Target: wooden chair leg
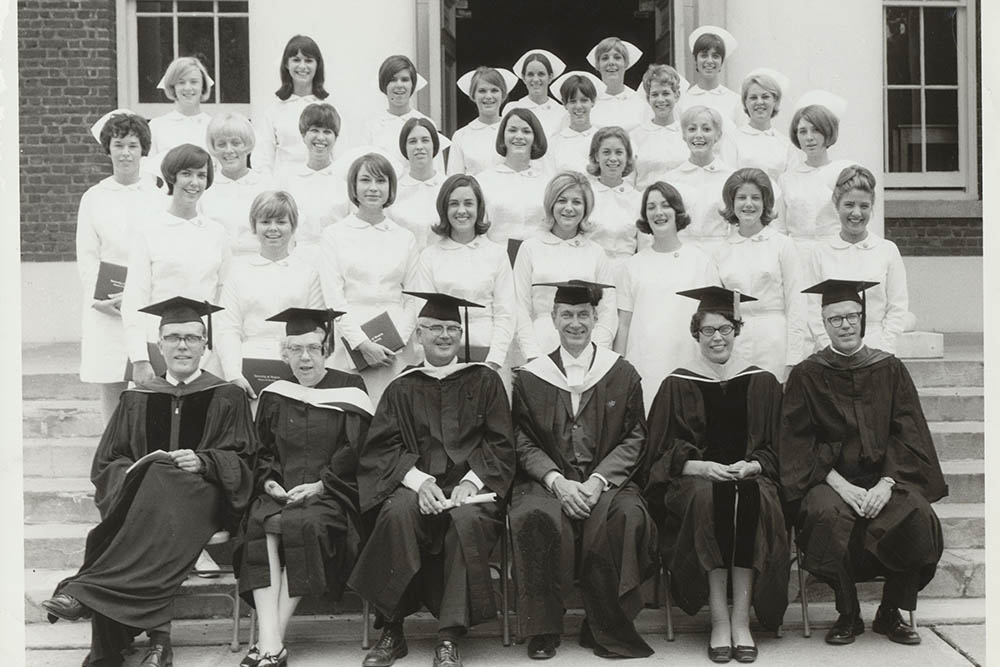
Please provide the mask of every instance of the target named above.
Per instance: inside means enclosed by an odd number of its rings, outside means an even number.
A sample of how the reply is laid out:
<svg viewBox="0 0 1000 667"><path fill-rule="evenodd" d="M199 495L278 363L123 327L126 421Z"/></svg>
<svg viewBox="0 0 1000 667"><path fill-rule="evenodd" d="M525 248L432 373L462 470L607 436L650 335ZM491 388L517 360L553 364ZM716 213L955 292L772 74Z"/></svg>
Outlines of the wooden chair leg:
<svg viewBox="0 0 1000 667"><path fill-rule="evenodd" d="M371 646L369 630L370 624L370 606L367 599L363 599L362 610L362 620L363 624L362 629L362 640L361 645L363 650L368 650Z"/></svg>
<svg viewBox="0 0 1000 667"><path fill-rule="evenodd" d="M508 555L509 543L509 520L505 518L505 523L501 537L501 569L500 578L501 582L502 622L502 640L503 646L507 647L511 645L509 622L509 587L508 583L509 571L509 559Z"/></svg>
<svg viewBox="0 0 1000 667"><path fill-rule="evenodd" d="M667 640L672 643L675 639L672 615L672 601L670 591L670 572L664 568L661 571L661 579L665 579L662 585L664 604L666 613L667 631Z"/></svg>

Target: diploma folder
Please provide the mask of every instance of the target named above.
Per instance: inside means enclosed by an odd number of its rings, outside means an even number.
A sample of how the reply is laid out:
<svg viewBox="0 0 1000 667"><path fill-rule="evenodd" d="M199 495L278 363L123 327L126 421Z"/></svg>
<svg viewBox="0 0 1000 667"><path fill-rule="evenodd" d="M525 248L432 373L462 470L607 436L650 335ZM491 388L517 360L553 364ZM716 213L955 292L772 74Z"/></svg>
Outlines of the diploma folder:
<svg viewBox="0 0 1000 667"><path fill-rule="evenodd" d="M403 349L404 345L400 335L387 311L385 311L361 325L361 329L370 340L383 346L394 352ZM342 336L341 341L347 350L357 370L366 370L369 366L360 350L353 349Z"/></svg>
<svg viewBox="0 0 1000 667"><path fill-rule="evenodd" d="M112 294L119 294L123 291L127 272L127 267L113 263L101 261L95 286L94 299L101 301L110 299Z"/></svg>
<svg viewBox="0 0 1000 667"><path fill-rule="evenodd" d="M259 395L262 389L274 382L288 377L290 372L288 364L279 359L257 358L244 358L242 366L243 377L249 382L255 394Z"/></svg>

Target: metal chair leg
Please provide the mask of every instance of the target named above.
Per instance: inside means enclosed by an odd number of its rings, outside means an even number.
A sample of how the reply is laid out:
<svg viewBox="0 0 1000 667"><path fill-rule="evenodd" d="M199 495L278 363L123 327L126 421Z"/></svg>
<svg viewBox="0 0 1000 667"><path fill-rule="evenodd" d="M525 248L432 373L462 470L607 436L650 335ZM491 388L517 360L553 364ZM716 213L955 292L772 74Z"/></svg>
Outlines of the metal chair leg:
<svg viewBox="0 0 1000 667"><path fill-rule="evenodd" d="M230 644L230 649L233 653L240 651L239 632L239 617L240 607L239 584L238 580L234 576L234 581L232 597L233 608L232 615L233 620L232 631L232 636Z"/></svg>
<svg viewBox="0 0 1000 667"><path fill-rule="evenodd" d="M509 594L508 579L509 575L508 568L509 561L508 557L509 541L509 519L505 518L505 523L501 537L501 571L500 575L501 583L502 613L502 640L503 646L507 647L511 645L509 622Z"/></svg>
<svg viewBox="0 0 1000 667"><path fill-rule="evenodd" d="M795 547L795 559L798 572L800 605L803 625L803 636L807 638L811 637L811 631L808 610L805 573L801 564L801 555L797 544L794 540L794 531L791 538Z"/></svg>
<svg viewBox="0 0 1000 667"><path fill-rule="evenodd" d="M667 640L672 643L675 639L672 615L672 601L670 591L670 572L663 567L660 577L665 579L662 588L664 593L663 597L666 614L667 628Z"/></svg>
<svg viewBox="0 0 1000 667"><path fill-rule="evenodd" d="M367 599L363 599L362 612L362 619L363 623L362 634L362 649L367 650L371 647L369 631L370 621L370 606Z"/></svg>
<svg viewBox="0 0 1000 667"><path fill-rule="evenodd" d="M251 609L250 620L250 633L248 646L252 646L256 644L257 638L257 617L255 609Z"/></svg>
<svg viewBox="0 0 1000 667"><path fill-rule="evenodd" d="M916 611L912 610L908 612L909 616L910 625L911 629L916 630L917 626L915 618L915 612Z"/></svg>

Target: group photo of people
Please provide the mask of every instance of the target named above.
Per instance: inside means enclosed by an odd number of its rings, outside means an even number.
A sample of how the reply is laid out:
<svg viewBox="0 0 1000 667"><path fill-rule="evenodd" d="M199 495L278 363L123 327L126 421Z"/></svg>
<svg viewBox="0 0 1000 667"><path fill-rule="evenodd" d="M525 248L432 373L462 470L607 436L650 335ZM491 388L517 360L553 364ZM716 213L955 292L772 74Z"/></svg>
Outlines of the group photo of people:
<svg viewBox="0 0 1000 667"><path fill-rule="evenodd" d="M728 61L741 45L727 29L705 24L684 37L695 73L690 81L668 64L650 63L635 90L624 81L643 53L627 40L607 35L586 54L587 70L569 70L561 55L540 47L460 74L456 88L474 118L448 136L413 101L427 77L407 54L388 54L370 78L385 97L384 111L367 119L363 144L342 150L343 117L332 100L351 95L327 77L323 51L307 34L287 36L275 44L274 93L259 115L206 111L214 81L196 54L173 59L159 83L173 110L151 119L121 108L94 119L91 133L110 162L111 175L92 185L79 202L76 248L84 300L79 378L99 387L105 429L90 470L101 522L88 534L82 566L41 603L50 621L90 621L90 652L83 665L117 667L143 634L141 667L172 665L173 600L191 572L211 576L220 569L205 547L225 530L241 597L253 610L257 636L235 666L274 667L294 664L296 647L286 631L302 597L360 595L381 634L361 659L362 667L389 667L408 654L407 618L424 609L438 619L432 666L459 667L468 630L503 615L530 659L553 659L567 638L567 609L584 608L578 643L602 658L647 658L655 653L635 617L654 601L693 616L707 609L711 628L704 651L683 660L752 663L760 652L755 635L780 632L788 609L791 563L834 591L837 616L825 643L848 646L867 629L903 646L921 643L911 613L944 552L941 524L931 505L949 493L914 382L896 352L901 336L914 328L901 251L869 225L878 211L882 167L830 155L851 102L811 81L794 100L788 76L767 66L729 73ZM857 582L884 579L876 616L862 619ZM497 572L511 592L499 605Z"/></svg>

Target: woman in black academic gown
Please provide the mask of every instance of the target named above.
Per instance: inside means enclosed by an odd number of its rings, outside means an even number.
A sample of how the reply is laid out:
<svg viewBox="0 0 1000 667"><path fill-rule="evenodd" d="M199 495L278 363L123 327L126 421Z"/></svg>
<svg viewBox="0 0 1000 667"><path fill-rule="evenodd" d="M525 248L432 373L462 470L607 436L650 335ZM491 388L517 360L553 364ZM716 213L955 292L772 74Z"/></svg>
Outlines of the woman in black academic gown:
<svg viewBox="0 0 1000 667"><path fill-rule="evenodd" d="M675 603L692 616L708 601L711 610L712 632L708 654L713 661L754 662L758 653L749 628L749 609L752 601L760 625L775 630L781 623L787 605L788 547L778 488L778 468L774 441L779 427L781 387L773 375L754 366L744 367L731 353L741 325L734 297L746 302L753 298L716 287L678 292L701 301L689 327L701 350L696 358L664 379L650 409L648 447L650 467L645 495L660 529L661 555L671 578L671 593ZM727 579L732 571L733 606L731 616L727 603Z"/></svg>
<svg viewBox="0 0 1000 667"><path fill-rule="evenodd" d="M323 367L330 350L329 336L335 311L291 308L269 319L286 322L286 335L281 344L282 358L290 365L294 380L273 382L261 391L255 423L260 442L255 474L257 494L242 524L235 555L241 595L257 609L260 631L259 643L251 647L240 667L272 667L287 664L288 652L282 644L287 624L302 596L324 594L340 599L360 549L361 533L356 476L357 451L364 441L373 409L360 376Z"/></svg>

